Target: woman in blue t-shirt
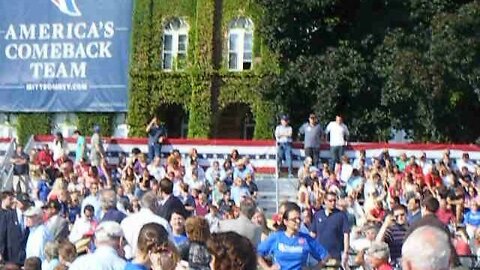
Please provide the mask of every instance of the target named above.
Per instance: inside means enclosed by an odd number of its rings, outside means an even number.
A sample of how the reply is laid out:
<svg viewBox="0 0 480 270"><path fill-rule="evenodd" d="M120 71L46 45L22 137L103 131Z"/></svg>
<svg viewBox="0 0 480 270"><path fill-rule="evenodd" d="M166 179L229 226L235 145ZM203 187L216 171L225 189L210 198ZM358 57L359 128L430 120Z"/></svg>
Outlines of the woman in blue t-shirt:
<svg viewBox="0 0 480 270"><path fill-rule="evenodd" d="M307 234L300 232L301 218L301 210L299 206L291 202L282 216L282 226L277 232L273 233L264 241L259 244L257 251L259 258L258 260L260 265L263 269L300 270L304 266L306 266L308 255L310 255L321 263L323 261L327 258L328 254L325 248ZM263 257L268 255L272 255L273 259L274 265L269 267Z"/></svg>

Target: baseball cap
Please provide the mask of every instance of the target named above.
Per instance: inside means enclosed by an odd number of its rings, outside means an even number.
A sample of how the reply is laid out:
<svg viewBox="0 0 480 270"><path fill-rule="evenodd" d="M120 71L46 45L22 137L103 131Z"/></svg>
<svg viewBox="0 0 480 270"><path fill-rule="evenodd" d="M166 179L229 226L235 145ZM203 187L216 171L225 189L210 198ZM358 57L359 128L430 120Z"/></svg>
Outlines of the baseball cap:
<svg viewBox="0 0 480 270"><path fill-rule="evenodd" d="M43 215L43 211L42 208L35 206L31 206L31 207L27 209L24 213L24 216L28 217L39 216Z"/></svg>
<svg viewBox="0 0 480 270"><path fill-rule="evenodd" d="M93 128L94 132L100 132L100 126L99 125L95 125Z"/></svg>
<svg viewBox="0 0 480 270"><path fill-rule="evenodd" d="M288 115L285 115L285 114L281 116L281 120L283 120L288 121L289 119Z"/></svg>
<svg viewBox="0 0 480 270"><path fill-rule="evenodd" d="M310 174L311 173L314 172L318 172L319 170L317 167L313 166L312 165L309 169Z"/></svg>

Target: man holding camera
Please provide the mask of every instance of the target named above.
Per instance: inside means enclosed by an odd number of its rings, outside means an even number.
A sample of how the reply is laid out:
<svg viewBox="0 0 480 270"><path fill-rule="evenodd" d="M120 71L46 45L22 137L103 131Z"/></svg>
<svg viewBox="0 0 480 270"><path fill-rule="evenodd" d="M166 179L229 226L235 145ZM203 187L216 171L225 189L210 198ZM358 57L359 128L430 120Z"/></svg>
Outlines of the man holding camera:
<svg viewBox="0 0 480 270"><path fill-rule="evenodd" d="M160 157L161 155L161 147L167 135L167 131L164 125L159 125L158 121L156 117L154 117L147 126L146 131L148 135L148 161L151 162L153 161L155 157Z"/></svg>
<svg viewBox="0 0 480 270"><path fill-rule="evenodd" d="M391 261L395 263L401 258L402 246L405 240L408 227L406 213L407 215L406 207L402 205L398 205L393 208L393 214L387 215L381 228L377 236L376 241L383 241L387 243L390 251Z"/></svg>

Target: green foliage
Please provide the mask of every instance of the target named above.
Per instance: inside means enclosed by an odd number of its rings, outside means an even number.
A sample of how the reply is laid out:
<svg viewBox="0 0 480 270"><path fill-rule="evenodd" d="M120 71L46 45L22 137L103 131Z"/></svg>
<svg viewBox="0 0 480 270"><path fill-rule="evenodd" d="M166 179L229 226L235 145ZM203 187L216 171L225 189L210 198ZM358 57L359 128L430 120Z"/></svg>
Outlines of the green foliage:
<svg viewBox="0 0 480 270"><path fill-rule="evenodd" d="M113 135L113 129L114 113L77 113L78 121L77 125L77 129L81 131L84 135L89 135L93 133L93 127L97 125L100 126L100 132L102 136L107 136L109 137Z"/></svg>
<svg viewBox="0 0 480 270"><path fill-rule="evenodd" d="M476 1L447 1L401 0L382 1L372 0L348 2L348 6L342 8L343 2L327 0L289 1L257 0L265 12L261 31L270 48L279 53L282 59L280 73L263 78L261 93L266 99L273 100L286 112L291 114L292 123L299 125L310 111L316 111L325 123L337 113L344 114L355 140L387 140L390 135L390 128L405 129L415 141L452 142L473 142L478 136L480 129L475 120L479 113L480 45L477 29L480 25L480 4Z"/></svg>
<svg viewBox="0 0 480 270"><path fill-rule="evenodd" d="M16 128L17 132L17 137L19 142L24 145L27 143L30 136L40 134L50 134L51 130L51 126L52 122L51 115L47 113L22 113L18 115Z"/></svg>

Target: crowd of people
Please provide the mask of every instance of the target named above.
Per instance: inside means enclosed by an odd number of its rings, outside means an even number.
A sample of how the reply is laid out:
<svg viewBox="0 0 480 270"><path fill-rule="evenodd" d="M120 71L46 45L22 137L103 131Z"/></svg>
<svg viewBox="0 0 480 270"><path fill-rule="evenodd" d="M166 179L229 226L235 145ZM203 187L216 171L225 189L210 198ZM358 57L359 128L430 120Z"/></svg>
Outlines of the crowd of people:
<svg viewBox="0 0 480 270"><path fill-rule="evenodd" d="M349 132L340 116L323 131L319 126L314 114L298 133L305 135L305 165L298 170L298 200L282 202L278 212L268 219L256 202L259 190L255 184L255 164L235 150L224 160L216 160L207 168L200 167L200 156L194 148L185 156L175 149L162 161L161 148L167 137L166 129L155 118L147 125L148 153L143 153L135 147L128 155L121 155L115 164L108 163L98 125L94 128L89 144L81 131L75 131L76 149L70 149L61 134L57 134L52 142L26 154L19 144L11 160L14 167L13 190L0 193L0 258L4 269L137 269L212 269L282 269L335 269L342 268L369 269L444 270L470 263L473 267L480 242L480 199L477 194L477 184L480 180L480 167L465 153L462 159L455 162L446 150L441 160L431 161L426 155L392 158L386 149L379 157L368 158L363 150L353 162L342 154ZM292 130L288 123L288 117L283 117L275 133L281 158L291 150ZM319 156L319 145L325 133L330 135L332 159L323 163ZM287 162L289 176L294 177L290 158Z"/></svg>

